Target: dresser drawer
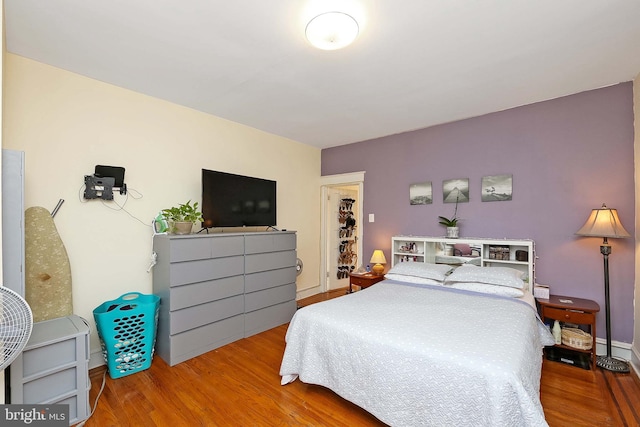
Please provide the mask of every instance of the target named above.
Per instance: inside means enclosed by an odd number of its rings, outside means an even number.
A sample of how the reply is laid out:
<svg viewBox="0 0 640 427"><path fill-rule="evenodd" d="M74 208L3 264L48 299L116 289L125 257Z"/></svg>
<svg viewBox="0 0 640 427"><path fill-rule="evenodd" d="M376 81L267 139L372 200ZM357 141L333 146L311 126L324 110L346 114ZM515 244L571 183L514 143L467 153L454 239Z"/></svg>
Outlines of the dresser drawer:
<svg viewBox="0 0 640 427"><path fill-rule="evenodd" d="M58 397L78 390L77 377L78 373L75 367L74 367L31 381L27 382L23 385L24 395L24 403L40 403L55 399Z"/></svg>
<svg viewBox="0 0 640 427"><path fill-rule="evenodd" d="M90 409L88 400L89 394L89 389L80 392L62 400L51 402L57 404L64 404L69 405L69 419L70 425L76 424L76 423L87 418L89 414L87 411Z"/></svg>
<svg viewBox="0 0 640 427"><path fill-rule="evenodd" d="M174 311L216 300L238 295L243 294L244 290L244 277L241 275L220 279L178 286L170 287L169 310Z"/></svg>
<svg viewBox="0 0 640 427"><path fill-rule="evenodd" d="M243 313L244 309L244 295L240 295L207 303L170 313L170 334L173 335L179 333Z"/></svg>
<svg viewBox="0 0 640 427"><path fill-rule="evenodd" d="M240 315L229 318L197 328L175 335L169 336L168 343L170 348L169 355L165 360L171 366L219 347L242 338L244 330L244 315Z"/></svg>
<svg viewBox="0 0 640 427"><path fill-rule="evenodd" d="M554 308L546 307L544 310L544 317L565 322L580 324L591 324L595 322L595 314L591 313L580 312Z"/></svg>
<svg viewBox="0 0 640 427"><path fill-rule="evenodd" d="M292 300L247 313L245 315L245 326L244 324L245 338L261 332L289 322L295 313L297 308L296 300Z"/></svg>
<svg viewBox="0 0 640 427"><path fill-rule="evenodd" d="M170 286L182 285L190 283L200 282L244 274L244 256L233 256L235 257L218 258L178 263L172 263L170 266Z"/></svg>
<svg viewBox="0 0 640 427"><path fill-rule="evenodd" d="M291 283L286 285L271 288L256 292L245 294L245 312L251 312L266 307L278 304L283 302L295 300L296 292L296 283Z"/></svg>
<svg viewBox="0 0 640 427"><path fill-rule="evenodd" d="M206 236L186 236L177 238L174 236L171 241L170 250L170 262L178 262L239 255L244 255L244 240L242 236L238 236L220 237L216 239L207 238Z"/></svg>
<svg viewBox="0 0 640 427"><path fill-rule="evenodd" d="M296 235L293 233L284 234L278 233L273 234L267 233L266 234L246 235L245 240L245 253L249 254L295 250L296 248Z"/></svg>
<svg viewBox="0 0 640 427"><path fill-rule="evenodd" d="M283 252L279 252L263 253L250 255L246 255L245 260L245 274L249 274L258 272L290 267L295 267L296 263L296 251L285 251Z"/></svg>
<svg viewBox="0 0 640 427"><path fill-rule="evenodd" d="M77 349L78 341L74 339L67 339L67 340L56 342L44 347L34 348L23 352L23 377L28 378L34 376L44 375L50 371L57 369L61 366L75 364L77 361ZM81 346L85 342L80 342Z"/></svg>
<svg viewBox="0 0 640 427"><path fill-rule="evenodd" d="M287 268L249 274L245 275L245 292L248 293L296 282L296 271L294 266Z"/></svg>

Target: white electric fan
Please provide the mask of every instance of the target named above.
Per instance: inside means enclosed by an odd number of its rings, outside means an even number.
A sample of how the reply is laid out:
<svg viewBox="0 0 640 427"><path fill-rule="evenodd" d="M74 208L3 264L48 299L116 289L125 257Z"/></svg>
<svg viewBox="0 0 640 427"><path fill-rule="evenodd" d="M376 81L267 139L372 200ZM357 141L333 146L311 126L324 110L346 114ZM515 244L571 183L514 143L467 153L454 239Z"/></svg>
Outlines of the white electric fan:
<svg viewBox="0 0 640 427"><path fill-rule="evenodd" d="M29 340L32 331L33 323L32 311L26 301L18 294L10 289L0 285L0 371L9 366L21 352Z"/></svg>

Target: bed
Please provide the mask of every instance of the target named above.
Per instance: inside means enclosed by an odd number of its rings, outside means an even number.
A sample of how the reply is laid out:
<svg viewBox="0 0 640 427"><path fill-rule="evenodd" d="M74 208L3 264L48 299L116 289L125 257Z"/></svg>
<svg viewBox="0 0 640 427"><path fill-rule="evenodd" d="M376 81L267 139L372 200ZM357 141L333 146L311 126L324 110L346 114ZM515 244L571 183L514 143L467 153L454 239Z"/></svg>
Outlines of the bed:
<svg viewBox="0 0 640 427"><path fill-rule="evenodd" d="M368 411L385 423L394 426L546 426L539 391L543 346L553 344L553 337L537 316L534 300L526 285L507 286L501 277L501 285L483 282L494 280L488 267L463 266L442 274L448 267L417 263L403 263L417 265L393 268L383 281L365 290L302 308L295 313L286 335L286 346L280 370L282 386L296 380L324 386ZM406 274L407 269L421 269L426 265L429 272Z"/></svg>

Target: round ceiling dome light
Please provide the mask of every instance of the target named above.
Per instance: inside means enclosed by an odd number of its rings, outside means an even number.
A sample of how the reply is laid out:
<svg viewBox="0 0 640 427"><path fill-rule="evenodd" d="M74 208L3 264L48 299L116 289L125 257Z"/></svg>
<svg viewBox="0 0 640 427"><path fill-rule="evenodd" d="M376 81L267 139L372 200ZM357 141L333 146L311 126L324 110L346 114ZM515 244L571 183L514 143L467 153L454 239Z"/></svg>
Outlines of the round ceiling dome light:
<svg viewBox="0 0 640 427"><path fill-rule="evenodd" d="M347 46L353 42L359 33L359 27L357 21L351 16L345 13L339 12L326 12L315 17L307 24L305 32L307 38L312 45L323 50L336 50Z"/></svg>

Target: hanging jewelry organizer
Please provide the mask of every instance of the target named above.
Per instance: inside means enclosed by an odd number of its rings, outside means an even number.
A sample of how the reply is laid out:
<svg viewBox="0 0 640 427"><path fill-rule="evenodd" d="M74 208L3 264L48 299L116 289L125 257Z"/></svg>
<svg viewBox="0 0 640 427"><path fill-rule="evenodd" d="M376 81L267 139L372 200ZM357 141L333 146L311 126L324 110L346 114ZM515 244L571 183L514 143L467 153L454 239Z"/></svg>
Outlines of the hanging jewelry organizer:
<svg viewBox="0 0 640 427"><path fill-rule="evenodd" d="M340 225L338 229L339 237L340 241L338 250L339 254L338 258L337 275L338 279L348 278L350 273L356 270L357 258L357 254L355 250L356 234L356 221L352 210L355 200L351 198L345 197L340 199L338 214L338 220Z"/></svg>

